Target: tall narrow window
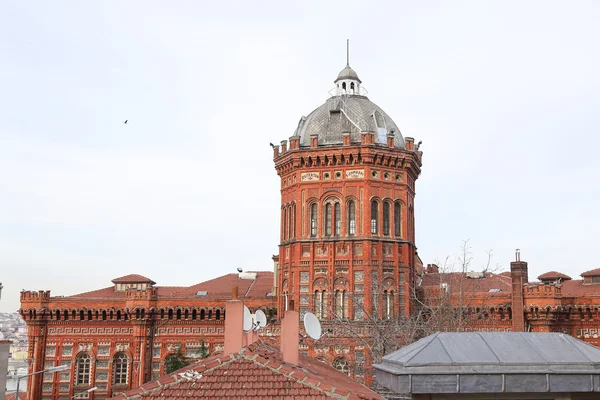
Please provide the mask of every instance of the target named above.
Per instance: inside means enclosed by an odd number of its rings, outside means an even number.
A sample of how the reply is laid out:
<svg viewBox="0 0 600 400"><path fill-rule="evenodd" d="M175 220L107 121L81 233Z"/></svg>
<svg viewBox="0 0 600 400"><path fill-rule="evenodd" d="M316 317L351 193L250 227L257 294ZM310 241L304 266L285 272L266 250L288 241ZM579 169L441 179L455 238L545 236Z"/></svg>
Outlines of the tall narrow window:
<svg viewBox="0 0 600 400"><path fill-rule="evenodd" d="M330 236L332 231L332 215L331 204L329 203L325 205L325 234L326 236Z"/></svg>
<svg viewBox="0 0 600 400"><path fill-rule="evenodd" d="M291 238L295 238L296 234L296 206L297 205L293 204L292 209L291 228Z"/></svg>
<svg viewBox="0 0 600 400"><path fill-rule="evenodd" d="M345 291L344 291L339 290L335 292L335 299L336 317L340 319L346 318L345 317L346 295Z"/></svg>
<svg viewBox="0 0 600 400"><path fill-rule="evenodd" d="M285 241L287 238L287 208L284 208L283 211L283 218L282 216L283 224L283 235L282 239Z"/></svg>
<svg viewBox="0 0 600 400"><path fill-rule="evenodd" d="M356 231L356 215L355 205L354 201L350 201L349 203L348 201L348 234L352 236L355 235Z"/></svg>
<svg viewBox="0 0 600 400"><path fill-rule="evenodd" d="M383 205L383 234L387 236L390 234L390 207L388 202L384 202Z"/></svg>
<svg viewBox="0 0 600 400"><path fill-rule="evenodd" d="M317 205L318 204L314 203L311 205L310 220L310 233L311 237L315 237L317 234Z"/></svg>
<svg viewBox="0 0 600 400"><path fill-rule="evenodd" d="M127 384L128 366L128 359L125 353L120 352L115 355L114 362L113 384Z"/></svg>
<svg viewBox="0 0 600 400"><path fill-rule="evenodd" d="M377 201L372 201L371 206L371 233L373 234L377 234L378 232L378 205Z"/></svg>
<svg viewBox="0 0 600 400"><path fill-rule="evenodd" d="M341 207L340 203L335 203L334 208L335 231L334 234L336 235L340 235L341 233L341 222L342 224L341 217Z"/></svg>
<svg viewBox="0 0 600 400"><path fill-rule="evenodd" d="M393 292L389 291L385 291L385 314L387 319L389 319L393 317L393 312L394 305Z"/></svg>
<svg viewBox="0 0 600 400"><path fill-rule="evenodd" d="M397 202L394 205L394 232L395 236L400 237L401 235L401 209L400 204L401 203Z"/></svg>
<svg viewBox="0 0 600 400"><path fill-rule="evenodd" d="M80 355L77 359L76 368L76 384L90 384L90 356L84 353Z"/></svg>
<svg viewBox="0 0 600 400"><path fill-rule="evenodd" d="M316 317L320 319L324 318L324 292L322 291L315 291L314 298L314 309Z"/></svg>

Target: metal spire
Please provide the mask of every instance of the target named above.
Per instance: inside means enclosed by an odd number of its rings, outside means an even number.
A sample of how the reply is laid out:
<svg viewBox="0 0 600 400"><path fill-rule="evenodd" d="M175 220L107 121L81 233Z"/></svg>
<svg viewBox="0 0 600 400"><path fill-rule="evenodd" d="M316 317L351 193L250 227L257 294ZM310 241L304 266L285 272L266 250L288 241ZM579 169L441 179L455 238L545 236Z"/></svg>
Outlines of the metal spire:
<svg viewBox="0 0 600 400"><path fill-rule="evenodd" d="M349 68L349 39L347 39L347 65Z"/></svg>

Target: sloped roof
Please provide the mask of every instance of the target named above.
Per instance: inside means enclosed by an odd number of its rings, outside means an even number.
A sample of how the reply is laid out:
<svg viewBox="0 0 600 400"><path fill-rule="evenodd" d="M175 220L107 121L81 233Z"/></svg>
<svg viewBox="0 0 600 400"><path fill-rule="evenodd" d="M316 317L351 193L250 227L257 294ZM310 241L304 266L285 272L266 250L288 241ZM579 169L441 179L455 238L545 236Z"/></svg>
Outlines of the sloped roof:
<svg viewBox="0 0 600 400"><path fill-rule="evenodd" d="M199 362L172 373L115 397L117 399L151 399L155 398L170 399L180 398L185 399L209 399L213 400L230 399L270 399L293 398L297 400L308 399L365 399L382 400L379 395L331 367L310 357L300 356L298 365L292 365L284 362L278 349L266 343L256 342L234 354L224 355L219 352Z"/></svg>
<svg viewBox="0 0 600 400"><path fill-rule="evenodd" d="M538 276L539 281L540 280L548 280L555 279L569 280L573 279L569 276L565 274L555 271L550 271Z"/></svg>
<svg viewBox="0 0 600 400"><path fill-rule="evenodd" d="M600 284L584 284L584 280L578 279L580 280L567 280L561 283L561 292L563 296L570 296L593 295L600 295Z"/></svg>
<svg viewBox="0 0 600 400"><path fill-rule="evenodd" d="M157 291L158 298L196 298L196 293L203 290L209 293L202 298L220 298L229 299L231 296L232 286L238 286L239 294L239 298L251 298L266 297L267 293L272 292L273 282L273 272L269 271L260 271L256 273L256 279L239 279L237 273L229 274L210 280L187 287L183 286L153 286ZM125 291L115 291L113 286L73 295L64 298L91 299L123 299L127 296ZM117 279L127 278L130 275L113 280L114 283L123 283L126 281L121 281L117 282Z"/></svg>
<svg viewBox="0 0 600 400"><path fill-rule="evenodd" d="M580 276L584 277L593 276L600 276L600 268L596 268L598 269L595 269L583 272Z"/></svg>
<svg viewBox="0 0 600 400"><path fill-rule="evenodd" d="M16 397L16 392L12 392L12 393L5 394L5 400L16 400L17 396ZM19 399L20 400L26 400L27 396L27 393L25 392L20 392L18 397Z"/></svg>
<svg viewBox="0 0 600 400"><path fill-rule="evenodd" d="M488 273L482 278L468 278L465 273L457 272L450 272L448 273L428 273L423 276L421 287L426 289L430 287L439 287L441 283L446 283L452 288L461 288L463 292L474 294L477 293L485 293L491 295L502 295L511 291L511 278L505 275ZM500 289L502 292L489 292L493 289Z"/></svg>
<svg viewBox="0 0 600 400"><path fill-rule="evenodd" d="M149 283L153 284L157 283L148 278L138 274L129 274L115 279L114 279L110 282L117 283Z"/></svg>
<svg viewBox="0 0 600 400"><path fill-rule="evenodd" d="M429 336L383 357L382 365L395 370L410 370L414 373L425 371L467 372L494 373L526 371L540 373L553 373L558 366L565 373L569 370L593 370L600 373L600 349L566 334L558 333L494 332L440 332Z"/></svg>

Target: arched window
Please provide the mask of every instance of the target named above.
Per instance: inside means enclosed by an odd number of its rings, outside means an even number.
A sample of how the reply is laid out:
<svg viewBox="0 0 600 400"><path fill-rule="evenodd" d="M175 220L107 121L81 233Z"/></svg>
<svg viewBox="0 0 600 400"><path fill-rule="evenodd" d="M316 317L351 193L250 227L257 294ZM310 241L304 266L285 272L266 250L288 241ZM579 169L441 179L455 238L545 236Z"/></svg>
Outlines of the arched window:
<svg viewBox="0 0 600 400"><path fill-rule="evenodd" d="M387 236L390 234L390 207L388 202L384 202L383 205L383 234Z"/></svg>
<svg viewBox="0 0 600 400"><path fill-rule="evenodd" d="M179 320L181 319L181 311L179 308L176 313L176 319Z"/></svg>
<svg viewBox="0 0 600 400"><path fill-rule="evenodd" d="M196 309L193 309L192 312L192 320L196 320L197 316L197 312Z"/></svg>
<svg viewBox="0 0 600 400"><path fill-rule="evenodd" d="M60 316L60 311L57 310L56 313L56 320L60 320L61 319Z"/></svg>
<svg viewBox="0 0 600 400"><path fill-rule="evenodd" d="M356 234L356 212L355 205L354 201L349 201L348 204L348 234L352 236Z"/></svg>
<svg viewBox="0 0 600 400"><path fill-rule="evenodd" d="M76 384L90 384L90 361L91 363L90 356L84 353L78 356L76 363Z"/></svg>
<svg viewBox="0 0 600 400"><path fill-rule="evenodd" d="M80 312L79 318L80 320L84 320L84 312L82 309Z"/></svg>
<svg viewBox="0 0 600 400"><path fill-rule="evenodd" d="M164 309L161 309L160 314L160 318L163 319L164 319L165 313Z"/></svg>
<svg viewBox="0 0 600 400"><path fill-rule="evenodd" d="M333 361L332 366L339 371L347 375L349 374L349 369L347 361L342 357L338 357L340 358L337 358Z"/></svg>
<svg viewBox="0 0 600 400"><path fill-rule="evenodd" d="M212 310L209 310L208 315L208 320L212 320L212 316L213 314Z"/></svg>
<svg viewBox="0 0 600 400"><path fill-rule="evenodd" d="M173 311L174 310L170 309L168 311L168 319L171 320L173 319Z"/></svg>
<svg viewBox="0 0 600 400"><path fill-rule="evenodd" d="M120 352L115 355L113 365L114 369L113 376L113 384L117 385L122 384L127 384L128 368L128 359L125 353Z"/></svg>
<svg viewBox="0 0 600 400"><path fill-rule="evenodd" d="M311 205L310 218L310 236L314 238L317 234L317 205L318 204L314 203Z"/></svg>
<svg viewBox="0 0 600 400"><path fill-rule="evenodd" d="M341 217L341 207L340 203L335 203L334 208L334 213L335 229L334 234L336 235L340 235L341 233L341 222L342 224Z"/></svg>
<svg viewBox="0 0 600 400"><path fill-rule="evenodd" d="M336 317L340 319L346 318L346 313L347 299L346 292L342 290L337 290L335 293L335 309Z"/></svg>
<svg viewBox="0 0 600 400"><path fill-rule="evenodd" d="M355 85L353 82L350 84L350 88L353 93L354 93Z"/></svg>
<svg viewBox="0 0 600 400"><path fill-rule="evenodd" d="M330 203L329 203L325 205L325 218L324 216L325 222L325 234L326 236L330 236L332 232L332 208Z"/></svg>
<svg viewBox="0 0 600 400"><path fill-rule="evenodd" d="M68 320L68 312L66 309L63 314L64 314L64 320Z"/></svg>
<svg viewBox="0 0 600 400"><path fill-rule="evenodd" d="M394 235L398 237L402 236L401 235L401 207L399 202L394 203Z"/></svg>
<svg viewBox="0 0 600 400"><path fill-rule="evenodd" d="M393 292L391 291L384 291L385 299L385 317L390 320L393 316L394 310L394 303Z"/></svg>
<svg viewBox="0 0 600 400"><path fill-rule="evenodd" d="M185 319L187 320L189 316L189 312L187 308L184 312L184 319Z"/></svg>
<svg viewBox="0 0 600 400"><path fill-rule="evenodd" d="M314 294L314 312L316 316L318 319L322 319L326 317L326 291L320 291L316 290Z"/></svg>
<svg viewBox="0 0 600 400"><path fill-rule="evenodd" d="M205 310L203 309L201 309L200 314L200 320L204 320L205 318Z"/></svg>
<svg viewBox="0 0 600 400"><path fill-rule="evenodd" d="M346 88L346 82L343 82L342 84L342 88L345 92Z"/></svg>
<svg viewBox="0 0 600 400"><path fill-rule="evenodd" d="M373 200L371 204L371 233L373 234L377 234L378 232L378 205L377 201Z"/></svg>
<svg viewBox="0 0 600 400"><path fill-rule="evenodd" d="M216 310L215 316L216 320L220 320L220 310Z"/></svg>
<svg viewBox="0 0 600 400"><path fill-rule="evenodd" d="M90 309L88 312L88 320L92 320L92 312Z"/></svg>
<svg viewBox="0 0 600 400"><path fill-rule="evenodd" d="M102 313L102 320L106 320L107 319L107 315L106 310L103 310Z"/></svg>
<svg viewBox="0 0 600 400"><path fill-rule="evenodd" d="M116 316L117 320L121 320L121 312L119 309L116 314Z"/></svg>
<svg viewBox="0 0 600 400"><path fill-rule="evenodd" d="M76 311L74 310L72 310L72 319L75 320L76 318Z"/></svg>

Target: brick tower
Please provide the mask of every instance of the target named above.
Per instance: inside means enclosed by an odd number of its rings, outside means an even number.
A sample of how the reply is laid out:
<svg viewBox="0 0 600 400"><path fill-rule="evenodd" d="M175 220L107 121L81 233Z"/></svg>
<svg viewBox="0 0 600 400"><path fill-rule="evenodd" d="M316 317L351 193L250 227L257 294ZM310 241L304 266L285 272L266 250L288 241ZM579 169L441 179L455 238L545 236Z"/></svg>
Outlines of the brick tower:
<svg viewBox="0 0 600 400"><path fill-rule="evenodd" d="M414 210L415 183L420 173L422 154L412 138L404 138L394 121L379 107L367 98L360 79L348 63L338 76L330 98L307 116L301 118L293 136L274 147L274 163L281 180L281 232L279 255L276 259L276 290L280 315L287 309L294 308L303 314L309 310L325 321L334 318L361 320L365 313L376 313L382 318L408 316L411 308L410 295L416 261Z"/></svg>

